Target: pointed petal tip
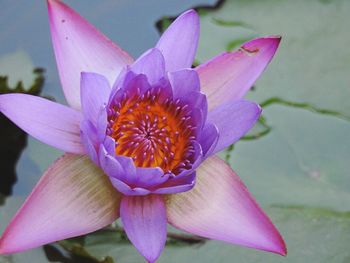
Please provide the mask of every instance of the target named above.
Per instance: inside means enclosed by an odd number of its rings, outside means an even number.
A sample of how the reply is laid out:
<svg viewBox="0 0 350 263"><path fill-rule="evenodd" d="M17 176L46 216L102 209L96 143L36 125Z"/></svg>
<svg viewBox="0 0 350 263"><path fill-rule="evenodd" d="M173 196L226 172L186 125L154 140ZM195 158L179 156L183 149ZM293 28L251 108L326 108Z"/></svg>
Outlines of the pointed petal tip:
<svg viewBox="0 0 350 263"><path fill-rule="evenodd" d="M156 263L156 262L158 259L160 255L156 258L148 259L150 258L145 258L148 263Z"/></svg>
<svg viewBox="0 0 350 263"><path fill-rule="evenodd" d="M271 239L268 245L267 245L262 248L261 249L262 250L276 254L281 256L286 257L288 252L287 249L286 244L283 238L280 233L276 227L274 227L273 234L271 237ZM252 245L252 248L256 248L259 249L258 247L253 247Z"/></svg>
<svg viewBox="0 0 350 263"><path fill-rule="evenodd" d="M251 249L258 250L259 250L272 253L278 255L285 257L287 256L287 248L284 240L280 233L279 233L277 229L274 229L274 233L270 236L271 240L266 240L266 243L262 245L247 245L245 246ZM229 242L227 242L233 244L235 243Z"/></svg>
<svg viewBox="0 0 350 263"><path fill-rule="evenodd" d="M162 35L157 44L156 47L160 49L165 59L166 63L166 67L169 72L178 70L184 68L190 68L193 62L197 49L200 31L200 20L198 15L196 11L192 9L186 11L176 18L169 26Z"/></svg>
<svg viewBox="0 0 350 263"><path fill-rule="evenodd" d="M121 219L127 235L129 239L141 255L145 258L147 262L156 262L164 248L166 241L166 227L167 223L166 218L166 208L163 199L160 195L147 195L149 196L139 197L124 196L121 202L120 211Z"/></svg>
<svg viewBox="0 0 350 263"><path fill-rule="evenodd" d="M281 35L270 35L262 38L269 39L279 41L283 38L282 37Z"/></svg>
<svg viewBox="0 0 350 263"><path fill-rule="evenodd" d="M283 250L279 253L280 255L286 257L288 253L287 248L284 246Z"/></svg>
<svg viewBox="0 0 350 263"><path fill-rule="evenodd" d="M102 171L91 162L87 157L69 154L65 154L50 166L20 209L12 219L5 230L0 240L0 254L10 254L24 251L60 240L90 233L102 228L114 222L119 215L119 207L121 196L113 187ZM46 209L49 207L54 209Z"/></svg>
<svg viewBox="0 0 350 263"><path fill-rule="evenodd" d="M257 104L257 106L258 108L256 121L258 121L262 114L263 110L261 106Z"/></svg>
<svg viewBox="0 0 350 263"><path fill-rule="evenodd" d="M7 241L9 234L9 229L5 229L5 230L0 237L0 256L3 255L7 255L15 253L19 252L17 250L12 248L11 245L7 244L8 243Z"/></svg>
<svg viewBox="0 0 350 263"><path fill-rule="evenodd" d="M156 54L154 55L159 56L163 57L163 55L160 49L156 47L153 47L151 48L144 53L143 56L149 55L152 54Z"/></svg>
<svg viewBox="0 0 350 263"><path fill-rule="evenodd" d="M250 248L257 249L273 253L281 256L286 257L288 252L286 244L280 232L265 212L266 211L262 211L271 227L269 231L270 231L270 233L266 235L266 238L264 242L259 245L253 245L249 246ZM257 203L255 204L259 207Z"/></svg>
<svg viewBox="0 0 350 263"><path fill-rule="evenodd" d="M261 114L263 110L261 106L258 104L254 102L246 100L241 100L241 102L242 102L246 105L251 105L253 112L254 115L253 116L254 123L253 126L254 126L256 121L259 119Z"/></svg>
<svg viewBox="0 0 350 263"><path fill-rule="evenodd" d="M11 254L18 253L18 251L12 250L11 249L11 248L6 247L4 244L3 240L0 240L0 257L3 256L9 255Z"/></svg>
<svg viewBox="0 0 350 263"><path fill-rule="evenodd" d="M198 174L196 187L191 191L175 195L168 196L166 201L168 222L177 228L199 236L222 241L251 248L265 251L285 256L287 253L285 242L277 229L265 213L259 206L250 194L247 189L239 178L225 162L216 157L209 157L197 170ZM210 194L211 198L204 198Z"/></svg>
<svg viewBox="0 0 350 263"><path fill-rule="evenodd" d="M271 42L276 44L277 46L278 47L282 39L282 36L280 35L273 35L265 37L265 39L271 41Z"/></svg>
<svg viewBox="0 0 350 263"><path fill-rule="evenodd" d="M258 115L262 115L261 114L263 110L261 106L259 104L255 103L254 104L256 105L257 113Z"/></svg>
<svg viewBox="0 0 350 263"><path fill-rule="evenodd" d="M269 36L261 37L253 39L245 43L240 47L243 49L247 49L253 53L257 53L255 52L257 51L265 50L271 48L271 51L274 52L276 51L281 41L282 37L283 36L277 35L271 35ZM272 60L272 56L275 54L272 54L271 58Z"/></svg>
<svg viewBox="0 0 350 263"><path fill-rule="evenodd" d="M194 9L190 9L186 11L181 14L180 16L193 16L194 18L198 18L199 20L199 16L196 10Z"/></svg>
<svg viewBox="0 0 350 263"><path fill-rule="evenodd" d="M6 247L5 243L5 239L7 235L8 230L6 228L5 230L0 237L0 255L5 255L9 253L11 253L11 251L8 251L10 250Z"/></svg>
<svg viewBox="0 0 350 263"><path fill-rule="evenodd" d="M196 67L201 83L201 91L207 95L208 99L209 111L222 104L229 101L236 101L243 98L268 65L274 56L279 46L282 37L278 35L272 35L263 37L256 38L244 43L237 50L225 52Z"/></svg>
<svg viewBox="0 0 350 263"><path fill-rule="evenodd" d="M110 84L114 83L116 78L125 66L130 64L134 61L131 56L110 40L78 13L62 1L58 0L47 0L48 12L50 28L55 55L63 90L66 98L69 105L76 109L81 109L80 98L80 72L85 71L98 73L104 75L108 80ZM75 52L78 48L79 52Z"/></svg>
<svg viewBox="0 0 350 263"><path fill-rule="evenodd" d="M190 9L186 11L179 16L178 19L184 19L191 20L196 26L197 27L199 28L200 22L200 18L196 10L192 9Z"/></svg>
<svg viewBox="0 0 350 263"><path fill-rule="evenodd" d="M50 13L50 9L55 5L62 5L64 7L66 6L62 1L58 0L46 0L49 10L49 14Z"/></svg>
<svg viewBox="0 0 350 263"><path fill-rule="evenodd" d="M284 240L281 235L280 238L280 243L281 243L279 248L277 252L280 255L286 257L288 253L288 252L285 241Z"/></svg>

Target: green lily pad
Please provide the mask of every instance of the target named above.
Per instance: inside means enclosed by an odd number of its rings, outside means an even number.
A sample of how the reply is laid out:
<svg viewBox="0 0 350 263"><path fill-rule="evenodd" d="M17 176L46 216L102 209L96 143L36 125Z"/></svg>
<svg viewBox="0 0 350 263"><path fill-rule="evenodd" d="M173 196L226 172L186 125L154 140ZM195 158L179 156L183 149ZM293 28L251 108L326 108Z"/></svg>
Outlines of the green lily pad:
<svg viewBox="0 0 350 263"><path fill-rule="evenodd" d="M182 249L180 253L176 253L176 249L172 248L167 248L164 254L159 262L169 263L176 262L185 262L189 259L193 262L219 262L226 263L233 262L256 263L264 262L269 263L282 262L280 263L311 262L327 263L330 262L347 262L350 257L350 253L348 249L350 238L346 231L350 226L350 214L334 212L330 210L316 209L311 209L299 207L275 207L267 210L284 236L289 248L289 253L286 258L276 255L264 252L239 247L215 241L210 241L206 245L196 249ZM328 232L331 227L333 232Z"/></svg>
<svg viewBox="0 0 350 263"><path fill-rule="evenodd" d="M328 1L312 0L308 1L268 0L226 0L223 6L218 10L205 12L201 17L201 36L197 59L202 62L225 50L231 50L250 38L268 35L282 35L282 41L276 56L268 69L257 83L257 91L249 94L249 98L260 102L271 97L279 97L292 101L310 103L318 107L340 112L350 117L350 103L348 99L350 95L350 77L349 72L350 66L350 50L348 46L350 39L349 31L350 19L348 14L350 9L350 2L346 0Z"/></svg>
<svg viewBox="0 0 350 263"><path fill-rule="evenodd" d="M350 178L349 174L350 166L350 142L349 138L350 130L350 122L333 117L317 114L300 109L296 109L279 106L264 109L264 114L267 118L267 124L271 127L271 132L257 140L237 143L230 155L229 162L247 185L259 202L265 205L277 204L300 205L319 207L328 207L342 211L350 211Z"/></svg>
<svg viewBox="0 0 350 263"><path fill-rule="evenodd" d="M350 94L350 51L345 44L349 42L348 26L350 22L349 12L350 2L345 0L327 1L312 0L308 1L245 0L226 0L218 10L200 10L201 20L201 37L196 62L202 62L225 50L230 51L252 37L281 34L283 38L279 49L274 59L257 83L254 90L248 93L247 98L261 103L264 107L263 118L243 140L221 154L239 174L260 203L266 206L273 204L300 205L319 207L327 207L341 211L350 211L350 176L349 171L350 163L350 103L348 99Z"/></svg>
<svg viewBox="0 0 350 263"><path fill-rule="evenodd" d="M350 211L350 161L350 103L348 99L350 94L350 78L348 73L350 69L350 51L345 44L349 42L348 27L350 20L348 13L350 2L343 0L326 2L315 0L306 1L268 0L261 1L227 0L220 9L206 12L201 17L201 37L197 60L202 62L225 50L230 50L252 37L281 34L283 38L277 54L267 70L257 82L254 91L249 92L247 98L264 104L264 119L245 138L253 141L236 143L233 151L222 153L222 157L226 158L242 178L256 197L258 201L264 205L278 204L291 205L304 205L318 207L327 207L342 211Z"/></svg>
<svg viewBox="0 0 350 263"><path fill-rule="evenodd" d="M27 145L27 134L13 123L4 115L0 112L0 146L1 144L0 153L0 165L3 174L0 178L0 193L7 196L13 193L13 186L17 180L16 165L23 152ZM0 76L0 94L15 93L20 93L38 96L42 90L45 78L44 77L44 70L40 68L31 69L31 85L27 86L23 83L27 82L27 80L24 73L23 79L26 81L19 80L16 84L11 85L12 79L7 76ZM0 72L2 70L6 71L5 65L7 65L11 68L19 65L22 63L27 64L30 62L17 61L17 55L4 59L0 59ZM25 53L20 53L20 57L25 56ZM17 74L21 74L18 71Z"/></svg>
<svg viewBox="0 0 350 263"><path fill-rule="evenodd" d="M188 248L178 251L174 248L167 248L164 254L159 261L164 263L187 262L190 258L192 263L201 262L214 262L229 263L233 262L256 263L278 263L313 262L326 263L347 262L350 258L350 253L348 249L350 238L347 231L350 226L350 213L340 213L330 210L305 208L301 207L274 207L267 210L267 212L272 218L284 236L289 248L289 253L286 258L273 254L239 247L215 241L210 241L205 245L197 249L192 248ZM125 262L133 262L131 261L122 261ZM332 229L331 233L328 229Z"/></svg>
<svg viewBox="0 0 350 263"><path fill-rule="evenodd" d="M350 258L350 253L348 249L348 245L350 241L350 236L347 231L350 227L350 212L336 212L332 210L322 209L307 208L299 206L275 207L268 208L267 212L271 217L284 236L289 248L289 254L285 257L265 252L253 250L216 241L208 241L203 245L197 245L181 247L173 246L167 246L157 263L189 262L214 262L229 263L233 262L256 263L260 262L273 263L277 262L286 263L304 262L335 263L340 263L347 262ZM118 237L110 232L105 232L85 238L84 250L98 258L102 258L107 255L112 258L117 262L130 263L140 263L145 261L138 253L134 247L127 243L121 243Z"/></svg>

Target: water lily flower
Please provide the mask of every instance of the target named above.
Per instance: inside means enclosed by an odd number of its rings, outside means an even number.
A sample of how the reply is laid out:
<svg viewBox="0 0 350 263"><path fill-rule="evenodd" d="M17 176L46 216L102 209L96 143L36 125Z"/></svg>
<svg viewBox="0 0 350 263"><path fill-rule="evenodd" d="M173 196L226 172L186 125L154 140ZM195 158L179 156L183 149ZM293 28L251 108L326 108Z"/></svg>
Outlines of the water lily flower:
<svg viewBox="0 0 350 263"><path fill-rule="evenodd" d="M167 222L179 229L200 236L285 255L286 249L284 242L277 230L255 201L233 170L215 154L238 140L254 125L262 110L257 104L242 99L273 57L281 38L272 36L251 40L234 52L226 52L195 68L191 68L196 52L199 35L199 18L195 10L189 10L177 18L164 33L155 46L135 60L119 47L108 39L74 11L59 0L48 0L48 7L52 39L63 90L70 107L38 97L21 94L0 95L0 110L17 125L38 140L67 152L50 166L4 232L0 241L0 254L19 252L52 242L93 232L110 224L120 217L129 239L148 262L156 262L166 242Z"/></svg>

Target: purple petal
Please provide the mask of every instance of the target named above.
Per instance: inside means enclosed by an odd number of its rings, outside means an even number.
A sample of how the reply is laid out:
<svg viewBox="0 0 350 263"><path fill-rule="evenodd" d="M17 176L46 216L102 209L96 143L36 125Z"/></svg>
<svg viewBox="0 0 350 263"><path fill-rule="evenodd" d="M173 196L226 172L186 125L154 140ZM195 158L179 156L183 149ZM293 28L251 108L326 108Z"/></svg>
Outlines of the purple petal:
<svg viewBox="0 0 350 263"><path fill-rule="evenodd" d="M48 0L48 8L53 45L59 72L64 92L69 105L80 110L80 72L93 72L98 73L106 77L112 85L120 72L124 66L133 62L133 60L128 54L98 31L83 18L73 10L59 0Z"/></svg>
<svg viewBox="0 0 350 263"><path fill-rule="evenodd" d="M0 95L0 111L18 126L32 136L41 141L52 146L67 152L76 153L80 154L85 152L80 140L80 127L81 113L68 107L36 96L21 94L6 94L4 95Z"/></svg>
<svg viewBox="0 0 350 263"><path fill-rule="evenodd" d="M196 127L198 128L197 130L197 134L202 129L204 125L207 118L207 112L208 108L207 99L205 95L199 92L192 91L185 96L179 99L185 104L188 104L189 106L192 110L190 115L195 121Z"/></svg>
<svg viewBox="0 0 350 263"><path fill-rule="evenodd" d="M132 158L123 156L111 156L103 145L100 148L99 158L101 167L109 177L117 179L121 181L131 189L138 188L145 188L148 192L152 189L168 180L169 176L170 175L164 174L163 170L157 167L149 168L136 168L133 162ZM118 190L126 194L124 190L118 188ZM116 185L120 185L118 181Z"/></svg>
<svg viewBox="0 0 350 263"><path fill-rule="evenodd" d="M96 129L91 123L89 120L83 120L81 124L81 140L85 150L87 154L90 158L95 164L99 165L99 162L97 153L98 145L96 135Z"/></svg>
<svg viewBox="0 0 350 263"><path fill-rule="evenodd" d="M150 194L151 192L152 191L143 188L135 187L137 188L132 188L128 185L122 181L116 178L110 177L110 180L113 186L120 192L126 196L145 196Z"/></svg>
<svg viewBox="0 0 350 263"><path fill-rule="evenodd" d="M160 81L156 83L156 84L152 86L153 90L161 90L160 94L159 92L158 100L159 102L163 102L168 99L168 100L172 100L173 98L173 93L171 85L166 75L164 78L160 79Z"/></svg>
<svg viewBox="0 0 350 263"><path fill-rule="evenodd" d="M130 196L139 195L148 195L151 191L142 187L144 186L138 184L141 179L147 182L147 178L151 179L149 176L146 178L140 178L141 174L137 170L133 162L132 158L124 156L113 156L108 153L104 145L101 145L99 151L99 161L100 165L103 170L108 176L113 185L117 190L125 195L132 195ZM161 176L158 177L161 178Z"/></svg>
<svg viewBox="0 0 350 263"><path fill-rule="evenodd" d="M163 183L169 179L169 175L164 173L162 169L158 167L150 167L148 168L136 168L136 178L137 178L134 182L130 182L130 183L135 185L136 186L149 189L153 188Z"/></svg>
<svg viewBox="0 0 350 263"><path fill-rule="evenodd" d="M81 133L88 137L96 149L99 145L99 141L96 127L92 123L90 120L83 119L85 120L82 120L80 125ZM84 143L83 144L84 146Z"/></svg>
<svg viewBox="0 0 350 263"><path fill-rule="evenodd" d="M201 145L198 141L194 141L192 144L194 147L195 152L193 158L192 169L197 169L199 165L203 162L203 151Z"/></svg>
<svg viewBox="0 0 350 263"><path fill-rule="evenodd" d="M196 108L201 110L203 114L203 118L205 121L207 114L207 109L208 107L206 95L202 94L204 93L198 92L193 91L187 94L187 95L180 98L181 100L182 101L187 104L192 108Z"/></svg>
<svg viewBox="0 0 350 263"><path fill-rule="evenodd" d="M143 74L147 76L147 78L148 82L152 85L156 83L162 78L165 76L165 65L164 58L162 54L158 49L154 48L145 52L140 58L135 61L133 65L131 65L130 69L134 72L138 74Z"/></svg>
<svg viewBox="0 0 350 263"><path fill-rule="evenodd" d="M110 156L115 156L115 141L112 137L108 136L106 136L104 141L103 144L106 150L107 154L112 155Z"/></svg>
<svg viewBox="0 0 350 263"><path fill-rule="evenodd" d="M205 161L201 167L197 170L197 182L195 186L191 191L179 194L168 196L166 201L167 207L167 215L169 223L182 230L207 238L220 240L253 248L269 251L283 255L286 255L286 248L283 240L277 230L249 193L237 175L232 171L230 167L217 157L211 157Z"/></svg>
<svg viewBox="0 0 350 263"><path fill-rule="evenodd" d="M192 92L200 92L200 83L198 75L196 71L192 69L184 69L179 71L171 72L168 74L169 80L171 84L173 92L174 99L180 98L185 96Z"/></svg>
<svg viewBox="0 0 350 263"><path fill-rule="evenodd" d="M98 74L92 73L81 73L81 99L82 111L85 119L89 119L96 127L98 117L102 106L107 105L111 91L111 88L109 84L107 79L103 76Z"/></svg>
<svg viewBox="0 0 350 263"><path fill-rule="evenodd" d="M159 50L160 49L165 59L166 70L170 72L178 70L184 68L190 68L194 59L196 52L198 44L199 34L199 29L200 27L198 14L193 10L189 10L178 17L169 27L163 34L159 40L156 46Z"/></svg>
<svg viewBox="0 0 350 263"><path fill-rule="evenodd" d="M119 214L119 207L121 196L113 187L107 178L100 169L91 162L87 157L69 154L66 154L55 162L45 173L22 207L17 213L8 226L0 240L0 254L5 254L18 252L36 247L56 241L89 233L97 230L110 224L115 221Z"/></svg>
<svg viewBox="0 0 350 263"><path fill-rule="evenodd" d="M93 162L97 165L99 165L99 161L98 157L97 152L92 142L86 135L82 133L81 137L84 145L85 151L86 149L87 154Z"/></svg>
<svg viewBox="0 0 350 263"><path fill-rule="evenodd" d="M149 195L147 196L137 196L133 197L129 196L124 196L121 202L120 210L120 214L127 236L139 252L144 256L147 261L151 263L155 262L164 248L167 234L166 225L166 213L164 201L160 195Z"/></svg>
<svg viewBox="0 0 350 263"><path fill-rule="evenodd" d="M144 94L144 92L148 91L151 87L151 86L146 75L142 74L138 74L140 75L137 75L133 78L128 81L129 82L124 81L124 85L122 89L118 92L117 92L116 96L120 96L123 96L125 91L127 91L129 96L136 95L136 96L140 96L140 94ZM115 97L116 101L122 97L117 98L118 97Z"/></svg>
<svg viewBox="0 0 350 263"><path fill-rule="evenodd" d="M214 150L218 142L219 138L219 131L217 127L213 124L209 123L207 123L201 133L200 137L199 142L202 148L204 158L208 157Z"/></svg>
<svg viewBox="0 0 350 263"><path fill-rule="evenodd" d="M188 191L194 187L196 178L196 174L197 173L193 172L190 174L179 175L173 178L170 178L167 182L160 186L157 190L153 191L154 194L174 194Z"/></svg>
<svg viewBox="0 0 350 263"><path fill-rule="evenodd" d="M112 177L125 182L127 181L127 178L136 178L136 168L134 165L132 158L123 156L119 156L117 157L108 153L107 150L104 145L101 145L99 151L99 158L101 167L104 171L109 177Z"/></svg>
<svg viewBox="0 0 350 263"><path fill-rule="evenodd" d="M108 123L107 114L107 106L105 105L101 107L98 114L96 127L97 137L98 142L103 142L106 136L106 132Z"/></svg>
<svg viewBox="0 0 350 263"><path fill-rule="evenodd" d="M261 108L256 104L252 102L240 100L242 101L239 101L222 105L209 112L207 122L214 124L218 128L219 132L219 138L216 146L213 152L213 154L224 149L238 140L251 129L259 118L261 112Z"/></svg>
<svg viewBox="0 0 350 263"><path fill-rule="evenodd" d="M234 52L224 53L203 64L196 68L200 78L202 91L208 96L209 109L212 109L219 105L224 103L241 99L251 87L267 66L273 57L280 43L281 37L277 36L268 37L255 39L243 44L239 50Z"/></svg>
<svg viewBox="0 0 350 263"><path fill-rule="evenodd" d="M112 104L115 98L117 93L121 93L120 92L119 90L123 87L126 86L127 83L136 76L136 74L130 70L130 66L126 66L121 72L118 76L115 82L112 87L112 90L110 95L110 99L108 105L108 107Z"/></svg>

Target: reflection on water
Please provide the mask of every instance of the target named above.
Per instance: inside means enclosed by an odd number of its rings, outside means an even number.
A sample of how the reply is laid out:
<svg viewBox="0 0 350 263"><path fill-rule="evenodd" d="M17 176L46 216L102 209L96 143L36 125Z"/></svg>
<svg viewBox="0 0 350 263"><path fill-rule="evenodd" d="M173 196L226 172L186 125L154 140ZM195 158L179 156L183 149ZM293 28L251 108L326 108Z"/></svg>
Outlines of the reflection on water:
<svg viewBox="0 0 350 263"><path fill-rule="evenodd" d="M45 245L43 248L49 262L53 262L72 263L112 263L115 261L111 258L108 258L101 261L97 259L83 256L77 254L69 253L65 251L57 245L53 244L48 244L50 245Z"/></svg>
<svg viewBox="0 0 350 263"><path fill-rule="evenodd" d="M1 145L0 152L0 164L2 177L1 175L0 180L0 193L6 196L10 195L12 192L12 186L17 180L15 169L15 166L19 158L22 151L26 145L27 141L27 135L22 131L2 114L0 114L0 125L1 129L0 144Z"/></svg>
<svg viewBox="0 0 350 263"><path fill-rule="evenodd" d="M20 129L1 113L0 114L0 124L1 130L0 136L0 164L2 175L0 178L0 193L5 196L12 194L12 188L17 179L15 168L17 162L23 150L27 144L27 134ZM9 80L7 76L0 76L0 94L11 93L24 93L38 96L43 88L44 80L43 73L45 72L41 69L36 69L31 73L31 78L34 73L36 79L32 80L32 85L20 80L15 84ZM18 59L23 59L23 53L21 52L18 57L15 53L15 55L11 55L0 61L0 69L4 68L4 72L8 69L15 69L13 65L19 66ZM24 61L27 62L28 58L24 55ZM28 77L23 79L28 81ZM15 64L11 62L15 60Z"/></svg>
<svg viewBox="0 0 350 263"><path fill-rule="evenodd" d="M25 90L28 90L32 84L34 76L33 75L33 70L34 66L32 61L28 53L23 50L17 50L12 53L6 54L0 57L0 76L9 76L8 81L8 87L14 87L20 82L22 83Z"/></svg>

